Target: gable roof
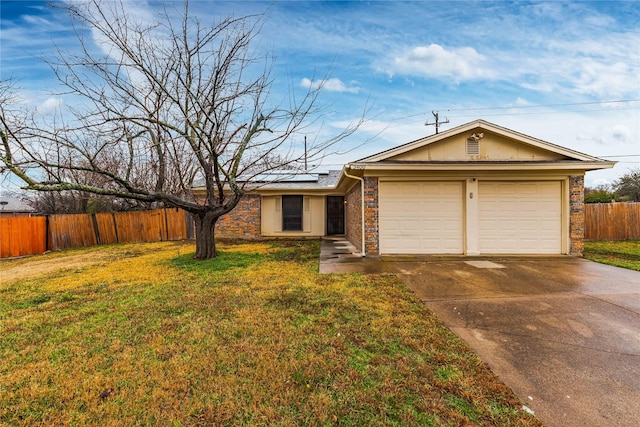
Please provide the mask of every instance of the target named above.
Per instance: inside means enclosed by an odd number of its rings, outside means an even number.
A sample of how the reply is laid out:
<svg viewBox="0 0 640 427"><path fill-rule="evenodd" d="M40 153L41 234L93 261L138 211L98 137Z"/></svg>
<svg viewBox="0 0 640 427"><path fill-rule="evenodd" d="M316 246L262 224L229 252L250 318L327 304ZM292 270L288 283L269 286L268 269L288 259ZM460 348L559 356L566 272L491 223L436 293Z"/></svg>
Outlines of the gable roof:
<svg viewBox="0 0 640 427"><path fill-rule="evenodd" d="M593 162L601 164L601 167L611 167L616 163L607 161L573 150L550 143L488 122L483 120L476 120L437 134L410 142L361 159L352 163L357 164L366 164L382 162L386 161L392 158L446 139L456 135L473 131L487 131L516 141L526 145L565 157L569 161L577 161L591 163Z"/></svg>
<svg viewBox="0 0 640 427"><path fill-rule="evenodd" d="M332 170L322 173L313 172L277 171L260 175L251 181L253 185L247 190L267 193L287 191L301 191L319 194L347 188L356 180L363 176L364 170L411 171L484 171L488 170L509 171L537 170L570 171L581 173L590 170L612 168L617 162L605 160L520 133L480 119L437 134L419 139L378 153L347 164L340 170ZM430 147L437 143L455 137L459 138L472 131L476 133L485 131L516 145L519 144L528 148L529 153L546 153L548 156L538 156L533 159L483 159L463 160L459 159L433 160L417 160L406 154ZM204 180L199 180L192 186L195 192L204 192Z"/></svg>

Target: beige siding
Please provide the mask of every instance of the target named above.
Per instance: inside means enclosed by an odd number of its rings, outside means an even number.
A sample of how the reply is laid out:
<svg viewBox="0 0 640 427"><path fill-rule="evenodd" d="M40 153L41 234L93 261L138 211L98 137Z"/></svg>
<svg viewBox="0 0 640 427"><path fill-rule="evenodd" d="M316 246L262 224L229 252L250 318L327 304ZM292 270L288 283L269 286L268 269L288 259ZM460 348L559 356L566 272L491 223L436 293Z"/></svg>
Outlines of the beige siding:
<svg viewBox="0 0 640 427"><path fill-rule="evenodd" d="M267 237L319 237L325 235L325 196L319 196L303 195L303 231L282 231L282 210L281 206L282 200L281 196L265 196L262 196L261 212L262 220L262 236Z"/></svg>
<svg viewBox="0 0 640 427"><path fill-rule="evenodd" d="M467 138L475 132L468 132L468 134L456 135L393 157L389 160L418 161L532 161L557 160L565 159L562 155L507 138L503 136L484 131L479 143L479 155L467 155L466 150Z"/></svg>

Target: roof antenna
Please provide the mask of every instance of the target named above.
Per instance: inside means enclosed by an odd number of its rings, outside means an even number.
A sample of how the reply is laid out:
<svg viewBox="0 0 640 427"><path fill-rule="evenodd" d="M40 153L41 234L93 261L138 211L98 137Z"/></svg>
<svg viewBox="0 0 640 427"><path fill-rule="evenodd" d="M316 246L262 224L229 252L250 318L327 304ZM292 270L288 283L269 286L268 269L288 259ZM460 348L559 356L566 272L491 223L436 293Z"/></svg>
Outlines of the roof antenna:
<svg viewBox="0 0 640 427"><path fill-rule="evenodd" d="M449 123L449 119L447 118L446 118L442 121L439 120L439 112L437 111L432 111L432 115L434 116L435 121L432 123L426 122L424 126L435 125L435 134L439 134L439 125Z"/></svg>

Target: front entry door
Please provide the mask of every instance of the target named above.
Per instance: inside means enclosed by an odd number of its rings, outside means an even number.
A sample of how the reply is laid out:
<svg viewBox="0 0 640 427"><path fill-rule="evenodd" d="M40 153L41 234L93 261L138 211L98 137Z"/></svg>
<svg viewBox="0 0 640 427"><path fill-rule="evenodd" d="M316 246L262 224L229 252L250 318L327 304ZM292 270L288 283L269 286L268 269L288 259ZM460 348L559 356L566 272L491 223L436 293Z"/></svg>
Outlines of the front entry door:
<svg viewBox="0 0 640 427"><path fill-rule="evenodd" d="M329 235L344 234L345 229L344 226L344 196L327 196L326 205L327 233Z"/></svg>

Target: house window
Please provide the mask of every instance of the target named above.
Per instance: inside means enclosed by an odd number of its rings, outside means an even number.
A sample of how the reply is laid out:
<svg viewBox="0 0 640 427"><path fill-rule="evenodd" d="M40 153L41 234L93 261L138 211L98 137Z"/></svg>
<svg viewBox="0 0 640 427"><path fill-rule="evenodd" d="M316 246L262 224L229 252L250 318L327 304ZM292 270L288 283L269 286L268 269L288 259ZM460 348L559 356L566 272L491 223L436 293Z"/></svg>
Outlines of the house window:
<svg viewBox="0 0 640 427"><path fill-rule="evenodd" d="M282 231L302 231L303 225L303 195L282 195Z"/></svg>

